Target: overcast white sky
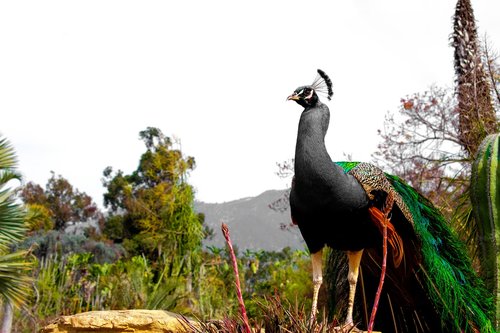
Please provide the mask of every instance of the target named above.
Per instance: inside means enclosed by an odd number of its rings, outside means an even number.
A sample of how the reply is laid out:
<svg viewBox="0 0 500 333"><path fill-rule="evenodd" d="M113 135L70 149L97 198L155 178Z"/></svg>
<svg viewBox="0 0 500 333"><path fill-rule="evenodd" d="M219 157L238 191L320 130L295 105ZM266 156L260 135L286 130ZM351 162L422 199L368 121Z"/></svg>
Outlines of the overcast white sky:
<svg viewBox="0 0 500 333"><path fill-rule="evenodd" d="M0 133L12 143L19 157L19 167L26 180L45 185L52 170L66 178L78 189L90 195L102 206L102 172L107 165L128 173L135 169L145 148L137 134L148 126L159 127L166 135L181 138L183 152L196 158L197 165L189 180L197 189L197 199L208 202L220 202L256 195L268 189L283 188L288 184L275 175L276 163L293 157L300 106L284 100L298 85L311 84L319 67L332 77L335 95L329 104L332 115L327 145L333 159L343 159L343 153L351 154L355 160L370 160L378 142L376 132L382 125L384 113L397 110L401 96L425 91L431 84L451 87L453 83L452 49L449 44L455 1L416 0L284 1L67 1L38 1L0 1ZM481 37L486 32L495 49L500 50L500 1L481 0L472 2Z"/></svg>

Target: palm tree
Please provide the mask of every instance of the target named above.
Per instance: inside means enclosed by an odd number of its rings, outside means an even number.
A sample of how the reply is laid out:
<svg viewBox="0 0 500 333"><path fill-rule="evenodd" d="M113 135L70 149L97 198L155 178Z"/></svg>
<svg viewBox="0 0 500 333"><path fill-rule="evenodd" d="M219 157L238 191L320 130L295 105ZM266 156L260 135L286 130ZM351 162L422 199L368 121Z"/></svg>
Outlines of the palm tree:
<svg viewBox="0 0 500 333"><path fill-rule="evenodd" d="M26 300L30 287L30 279L27 273L30 271L31 264L27 257L27 251L20 251L12 252L9 247L14 243L19 241L24 237L26 229L24 225L26 213L21 205L16 201L15 192L11 189L12 181L20 181L20 174L15 170L17 162L14 150L5 138L0 138L0 302L3 302L4 316L3 325L1 329L1 333L10 332L13 312L13 307L22 305Z"/></svg>

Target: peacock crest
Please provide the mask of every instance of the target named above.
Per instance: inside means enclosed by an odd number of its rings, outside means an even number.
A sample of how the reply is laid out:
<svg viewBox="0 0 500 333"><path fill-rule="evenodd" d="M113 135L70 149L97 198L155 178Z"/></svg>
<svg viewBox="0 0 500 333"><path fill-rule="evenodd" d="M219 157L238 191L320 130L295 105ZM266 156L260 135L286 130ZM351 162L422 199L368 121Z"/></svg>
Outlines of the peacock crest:
<svg viewBox="0 0 500 333"><path fill-rule="evenodd" d="M316 93L325 95L328 99L329 101L333 95L332 84L332 82L328 75L322 70L318 68L317 72L318 74L311 86L316 92Z"/></svg>

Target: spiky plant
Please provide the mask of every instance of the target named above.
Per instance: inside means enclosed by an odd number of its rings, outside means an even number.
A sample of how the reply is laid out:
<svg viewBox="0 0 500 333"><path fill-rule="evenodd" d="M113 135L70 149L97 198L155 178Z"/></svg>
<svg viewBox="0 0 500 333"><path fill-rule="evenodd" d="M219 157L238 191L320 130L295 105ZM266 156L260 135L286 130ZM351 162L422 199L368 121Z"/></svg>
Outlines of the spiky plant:
<svg viewBox="0 0 500 333"><path fill-rule="evenodd" d="M500 316L500 186L497 186L500 176L499 154L500 144L500 133L488 135L480 145L472 170L471 189L470 193L473 206L474 215L478 225L479 241L479 253L481 270L481 274L486 286L493 294L496 308L494 322L498 331Z"/></svg>
<svg viewBox="0 0 500 333"><path fill-rule="evenodd" d="M349 326L348 328L337 325L337 320L334 319L329 323L325 317L318 318L315 322L310 322L310 314L308 309L298 303L292 304L289 301L283 300L278 294L268 297L258 302L260 316L252 321L251 333L291 333L343 333L356 332ZM200 322L182 318L181 322L187 333L246 333L245 325L241 316L236 318L227 318L218 321Z"/></svg>
<svg viewBox="0 0 500 333"><path fill-rule="evenodd" d="M478 147L484 137L488 134L496 133L498 129L498 123L492 101L490 86L482 60L482 52L478 41L476 25L473 11L470 0L458 0L454 17L454 24L452 36L452 45L454 48L454 63L457 85L456 93L458 98L459 130L459 137L462 146L470 157L475 156Z"/></svg>

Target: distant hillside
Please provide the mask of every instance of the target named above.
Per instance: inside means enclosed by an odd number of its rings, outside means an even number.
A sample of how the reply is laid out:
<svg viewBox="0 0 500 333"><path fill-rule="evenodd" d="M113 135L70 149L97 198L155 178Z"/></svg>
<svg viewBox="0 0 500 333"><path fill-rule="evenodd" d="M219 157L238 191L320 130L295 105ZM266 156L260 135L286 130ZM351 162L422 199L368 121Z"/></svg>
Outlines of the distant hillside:
<svg viewBox="0 0 500 333"><path fill-rule="evenodd" d="M211 203L195 202L195 207L196 211L205 214L205 223L214 230L215 235L213 239L204 243L205 245L221 247L225 246L224 240L220 228L222 222L226 223L229 227L232 242L241 250L251 249L252 250L257 250L261 249L271 251L278 251L286 247L290 247L293 249L304 249L305 245L297 227L289 228L282 230L281 225L289 225L291 221L289 209L282 213L273 210L269 208L269 204L282 197L285 191L283 190L269 190L255 197L246 198L223 203Z"/></svg>

